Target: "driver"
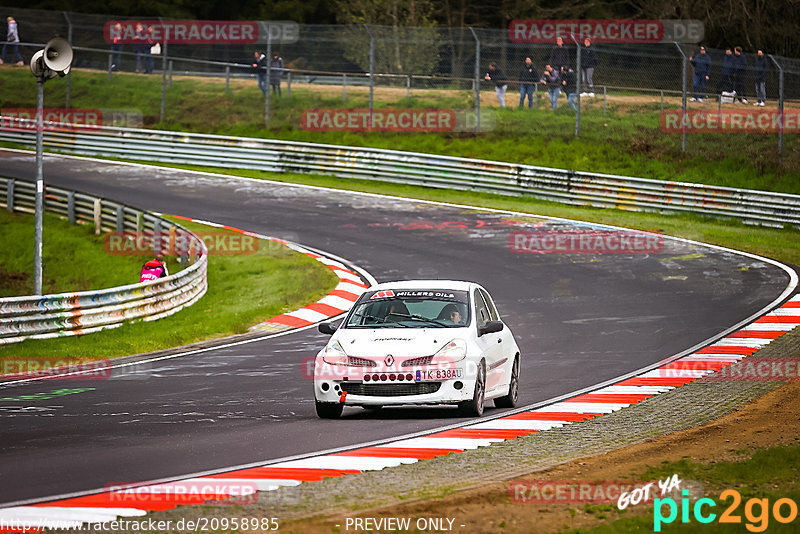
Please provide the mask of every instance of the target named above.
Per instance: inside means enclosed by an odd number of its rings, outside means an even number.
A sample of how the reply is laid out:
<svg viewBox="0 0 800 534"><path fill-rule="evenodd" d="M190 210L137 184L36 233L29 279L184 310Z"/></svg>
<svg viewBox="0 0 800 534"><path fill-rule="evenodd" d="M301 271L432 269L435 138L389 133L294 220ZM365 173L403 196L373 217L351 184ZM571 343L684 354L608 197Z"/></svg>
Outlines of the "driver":
<svg viewBox="0 0 800 534"><path fill-rule="evenodd" d="M440 313L439 316L440 319L449 320L456 324L463 324L464 319L461 313L458 308L455 304L450 303L445 306Z"/></svg>

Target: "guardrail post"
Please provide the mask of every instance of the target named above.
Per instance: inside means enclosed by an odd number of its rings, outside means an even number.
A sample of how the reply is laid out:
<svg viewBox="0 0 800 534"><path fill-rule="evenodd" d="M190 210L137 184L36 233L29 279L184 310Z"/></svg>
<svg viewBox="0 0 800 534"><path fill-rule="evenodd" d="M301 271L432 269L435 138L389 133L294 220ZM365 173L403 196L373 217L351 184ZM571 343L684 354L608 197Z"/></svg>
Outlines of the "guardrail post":
<svg viewBox="0 0 800 534"><path fill-rule="evenodd" d="M161 223L159 219L155 219L153 226L153 251L154 255L160 252L162 248Z"/></svg>
<svg viewBox="0 0 800 534"><path fill-rule="evenodd" d="M410 96L411 80L411 75L408 75L406 81L407 95L407 99L410 99L411 95Z"/></svg>
<svg viewBox="0 0 800 534"><path fill-rule="evenodd" d="M95 198L93 204L93 218L95 229L95 234L100 235L102 231L102 202L100 198Z"/></svg>
<svg viewBox="0 0 800 534"><path fill-rule="evenodd" d="M226 66L225 69L225 91L228 92L230 88L230 66Z"/></svg>
<svg viewBox="0 0 800 534"><path fill-rule="evenodd" d="M7 182L7 188L6 192L7 196L6 203L8 211L13 213L14 209L14 198L15 180L10 178Z"/></svg>
<svg viewBox="0 0 800 534"><path fill-rule="evenodd" d="M173 60L169 60L168 67L169 72L168 79L168 85L171 89L173 81Z"/></svg>
<svg viewBox="0 0 800 534"><path fill-rule="evenodd" d="M70 190L67 194L67 212L68 220L70 224L75 224L76 220L75 209L75 192Z"/></svg>
<svg viewBox="0 0 800 534"><path fill-rule="evenodd" d="M292 73L291 71L287 71L287 98L291 98L291 91Z"/></svg>
<svg viewBox="0 0 800 534"><path fill-rule="evenodd" d="M136 232L142 233L144 229L144 221L143 214L141 211L137 211L136 216L136 220L135 222Z"/></svg>
<svg viewBox="0 0 800 534"><path fill-rule="evenodd" d="M122 205L118 205L116 209L116 232L120 234L124 232L124 209Z"/></svg>
<svg viewBox="0 0 800 534"><path fill-rule="evenodd" d="M342 99L344 103L346 100L347 80L347 74L343 73L342 94Z"/></svg>

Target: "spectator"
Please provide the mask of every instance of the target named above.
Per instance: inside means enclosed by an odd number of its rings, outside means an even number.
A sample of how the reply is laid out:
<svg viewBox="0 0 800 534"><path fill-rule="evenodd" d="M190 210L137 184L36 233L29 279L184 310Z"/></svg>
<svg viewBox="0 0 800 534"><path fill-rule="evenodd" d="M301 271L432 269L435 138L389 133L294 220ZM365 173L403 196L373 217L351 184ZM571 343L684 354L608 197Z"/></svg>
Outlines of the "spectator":
<svg viewBox="0 0 800 534"><path fill-rule="evenodd" d="M533 97L535 85L539 80L540 78L530 57L526 57L524 63L519 72L520 90L520 98L519 107L523 107L526 95L528 99L528 106L530 109L533 105Z"/></svg>
<svg viewBox="0 0 800 534"><path fill-rule="evenodd" d="M7 21L8 26L6 43L4 43L2 50L2 57L0 57L0 64L4 64L6 53L6 48L10 45L14 54L16 54L18 66L22 66L23 62L22 57L19 51L19 42L20 42L17 23L12 16L8 16Z"/></svg>
<svg viewBox="0 0 800 534"><path fill-rule="evenodd" d="M762 50L758 50L754 65L754 71L755 89L757 101L754 105L759 106L765 106L766 96L765 85L767 72L768 74L770 70L769 61Z"/></svg>
<svg viewBox="0 0 800 534"><path fill-rule="evenodd" d="M558 37L556 40L556 44L551 50L549 58L549 63L557 73L560 72L562 66L569 66L569 50L564 46L562 37Z"/></svg>
<svg viewBox="0 0 800 534"><path fill-rule="evenodd" d="M711 70L711 62L710 57L707 53L705 47L701 45L697 56L690 56L690 61L694 69L693 97L691 99L692 102L697 101L704 102L706 90L706 84L709 79Z"/></svg>
<svg viewBox="0 0 800 534"><path fill-rule="evenodd" d="M121 42L122 38L122 27L121 23L117 22L112 29L112 42L111 49L112 53L111 58L111 69L114 71L119 71L121 67L121 54L123 46Z"/></svg>
<svg viewBox="0 0 800 534"><path fill-rule="evenodd" d="M160 252L155 255L155 259L150 260L143 265L140 275L140 282L145 282L155 280L169 276L163 253Z"/></svg>
<svg viewBox="0 0 800 534"><path fill-rule="evenodd" d="M559 71L549 65L546 65L541 83L546 84L548 89L552 109L556 111L558 104L558 99L560 95L561 80L560 78Z"/></svg>
<svg viewBox="0 0 800 534"><path fill-rule="evenodd" d="M268 90L267 86L266 75L266 56L258 51L254 52L254 57L255 61L252 65L256 72L258 81L258 86L265 96Z"/></svg>
<svg viewBox="0 0 800 534"><path fill-rule="evenodd" d="M745 97L745 79L747 67L747 63L746 56L742 53L742 49L739 45L734 48L734 90L736 94L737 102L744 104L749 103Z"/></svg>
<svg viewBox="0 0 800 534"><path fill-rule="evenodd" d="M720 81L722 85L718 87L718 92L729 92L733 91L734 58L732 57L732 48L726 48L722 64L721 80Z"/></svg>
<svg viewBox="0 0 800 534"><path fill-rule="evenodd" d="M578 111L575 102L578 92L577 86L578 78L574 70L567 66L561 66L561 85L567 95L567 99L568 103L573 110Z"/></svg>
<svg viewBox="0 0 800 534"><path fill-rule="evenodd" d="M279 54L275 53L270 63L270 84L274 95L277 91L278 96L282 96L281 92L280 83L284 70L284 63Z"/></svg>
<svg viewBox="0 0 800 534"><path fill-rule="evenodd" d="M582 81L588 92L581 93L581 96L594 97L593 74L595 69L598 64L598 58L595 50L591 45L591 40L585 37L583 50L581 52L581 69Z"/></svg>
<svg viewBox="0 0 800 534"><path fill-rule="evenodd" d="M137 22L135 26L134 43L134 51L136 55L136 68L135 70L137 73L142 72L143 68L142 62L145 51L148 47L147 42L147 33L142 24Z"/></svg>
<svg viewBox="0 0 800 534"><path fill-rule="evenodd" d="M507 88L507 78L502 70L497 65L494 61L489 64L489 72L487 72L484 78L488 81L493 81L495 84L495 92L501 108L505 108L505 95Z"/></svg>

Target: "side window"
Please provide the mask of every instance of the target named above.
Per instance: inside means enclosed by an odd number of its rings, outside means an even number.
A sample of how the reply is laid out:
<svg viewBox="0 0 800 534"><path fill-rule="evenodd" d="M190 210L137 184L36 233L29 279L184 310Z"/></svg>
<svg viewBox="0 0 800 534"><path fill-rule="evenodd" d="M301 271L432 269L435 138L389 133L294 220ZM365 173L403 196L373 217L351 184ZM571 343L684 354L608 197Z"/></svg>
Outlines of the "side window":
<svg viewBox="0 0 800 534"><path fill-rule="evenodd" d="M499 315L493 302L491 298L485 290L479 290L485 301L492 321L500 321Z"/></svg>
<svg viewBox="0 0 800 534"><path fill-rule="evenodd" d="M476 323L479 328L485 326L486 323L491 320L490 313L485 303L483 298L477 289L475 289L473 297L475 302L476 316Z"/></svg>

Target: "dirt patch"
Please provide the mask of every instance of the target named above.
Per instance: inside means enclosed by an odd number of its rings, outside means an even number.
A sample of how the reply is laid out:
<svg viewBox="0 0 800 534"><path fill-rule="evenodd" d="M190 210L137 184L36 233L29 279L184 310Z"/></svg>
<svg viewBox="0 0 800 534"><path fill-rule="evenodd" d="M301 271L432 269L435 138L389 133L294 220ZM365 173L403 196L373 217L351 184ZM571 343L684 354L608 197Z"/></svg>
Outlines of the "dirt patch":
<svg viewBox="0 0 800 534"><path fill-rule="evenodd" d="M800 436L800 383L790 383L736 409L728 415L694 428L655 438L646 442L604 454L583 458L508 481L462 491L448 496L372 510L347 517L391 518L412 517L412 523L418 518L455 518L454 530L465 532L488 532L492 531L549 533L569 529L594 527L619 517L618 513L580 504L546 504L514 503L509 496L509 487L515 480L588 481L624 480L639 481L646 467L687 458L701 463L741 459L744 450L797 443ZM336 524L344 525L346 516L336 515L322 519L282 524L282 531L290 532L329 533ZM642 506L626 511L626 516L650 515L649 508Z"/></svg>
<svg viewBox="0 0 800 534"><path fill-rule="evenodd" d="M29 273L18 271L9 271L0 266L0 296L11 296L26 295L30 293L32 289L31 277Z"/></svg>

